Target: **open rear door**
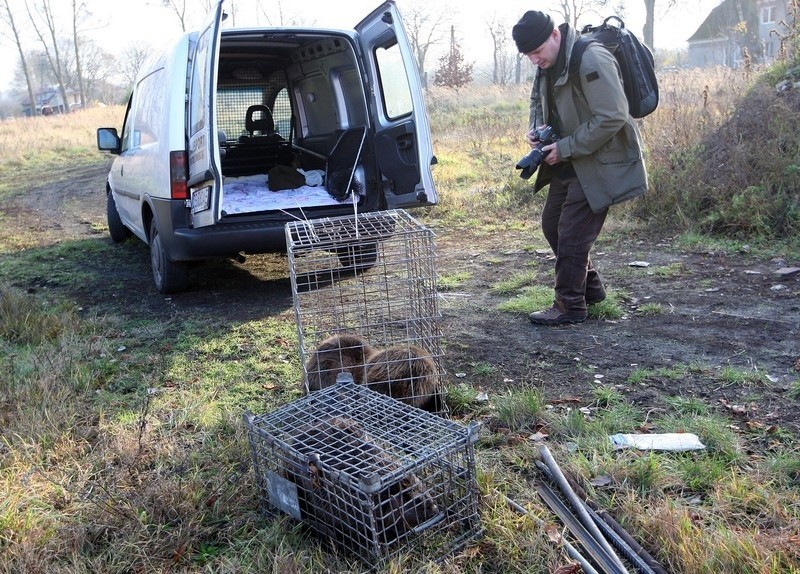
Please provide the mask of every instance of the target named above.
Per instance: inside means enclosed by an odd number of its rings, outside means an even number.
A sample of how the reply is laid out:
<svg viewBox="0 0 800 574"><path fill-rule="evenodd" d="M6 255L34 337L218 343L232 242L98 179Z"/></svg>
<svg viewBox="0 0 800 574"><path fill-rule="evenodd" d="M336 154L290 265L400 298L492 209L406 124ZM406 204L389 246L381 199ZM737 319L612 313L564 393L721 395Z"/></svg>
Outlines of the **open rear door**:
<svg viewBox="0 0 800 574"><path fill-rule="evenodd" d="M195 228L211 225L217 222L221 215L222 195L222 183L216 115L216 91L221 23L223 18L222 4L224 0L219 0L215 9L211 12L198 37L192 57L189 92L188 117L188 140L189 144L188 171L188 182L191 194L192 223Z"/></svg>
<svg viewBox="0 0 800 574"><path fill-rule="evenodd" d="M356 26L368 76L370 105L373 109L376 156L379 168L386 180L391 183L385 193L387 204L392 209L434 204L438 202L430 167L434 160L429 125L419 72L395 1L389 0L380 6Z"/></svg>

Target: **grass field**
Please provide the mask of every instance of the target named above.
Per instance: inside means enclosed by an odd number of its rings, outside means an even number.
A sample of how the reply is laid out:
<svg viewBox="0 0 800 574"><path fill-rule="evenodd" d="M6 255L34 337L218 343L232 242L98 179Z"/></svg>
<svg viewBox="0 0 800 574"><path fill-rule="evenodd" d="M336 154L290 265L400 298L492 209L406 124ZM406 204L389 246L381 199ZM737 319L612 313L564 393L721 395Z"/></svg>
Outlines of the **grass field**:
<svg viewBox="0 0 800 574"><path fill-rule="evenodd" d="M291 311L235 323L172 316L134 317L119 312L88 313L43 288L33 295L17 287L56 272L53 261L78 261L86 242L43 244L40 234L11 224L10 213L0 214L0 572L276 572L358 572L362 565L332 554L292 520L260 516L241 417L244 408L263 413L298 397L297 333ZM489 423L476 448L484 537L441 564L409 564L398 558L380 569L385 572L476 573L578 572L561 543L561 527L532 491L537 445L531 436L546 427L548 444L579 445L558 450L563 470L576 477L670 572L690 574L800 573L800 452L796 437L775 429L758 430L746 440L701 400L677 400L668 414L642 413L611 388L598 386L591 411L549 408L539 389L527 388L484 400L468 385L453 385L447 399L455 421L483 420ZM429 102L438 163L435 172L442 201L428 216L479 230L520 224L514 214L539 208L510 166L527 151L521 136L526 125L528 86L430 93ZM96 108L68 116L0 122L0 202L25 190L26 182L58 181L61 168L106 162L94 147L96 126L120 126L123 108ZM665 81L662 108L642 126L657 170L727 120L747 85L731 71L712 76L672 77ZM608 433L641 428L654 417L673 428L696 432L709 448L699 453L618 453L607 442ZM631 382L679 376L698 366L677 364L672 372L632 369ZM94 242L92 257L114 265L126 264L112 244ZM719 385L755 385L740 371L715 373ZM620 229L636 218L638 207L622 208L608 226ZM492 289L511 293L530 278L499 279ZM607 477L616 487L595 490L585 477ZM443 290L454 290L466 277L454 275L442 282ZM58 279L80 284L78 268ZM485 375L493 366L476 361L474 371ZM509 506L508 497L521 503L527 515ZM800 398L800 382L788 394ZM657 315L660 307L652 304L645 312ZM605 310L613 317L613 300Z"/></svg>

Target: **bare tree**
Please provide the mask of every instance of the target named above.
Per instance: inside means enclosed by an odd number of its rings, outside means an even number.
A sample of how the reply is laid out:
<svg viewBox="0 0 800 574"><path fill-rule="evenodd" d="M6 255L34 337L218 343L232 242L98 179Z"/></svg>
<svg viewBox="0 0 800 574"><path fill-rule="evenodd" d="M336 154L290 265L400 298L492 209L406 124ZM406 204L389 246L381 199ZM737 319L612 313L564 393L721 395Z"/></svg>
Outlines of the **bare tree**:
<svg viewBox="0 0 800 574"><path fill-rule="evenodd" d="M20 63L24 76L29 99L31 107L31 115L36 115L36 104L32 81L24 51L21 36L9 4L9 0L3 0L2 8L5 10L0 14L0 20L6 24L10 33L9 37L5 32L1 35L11 38L16 45L19 55Z"/></svg>
<svg viewBox="0 0 800 574"><path fill-rule="evenodd" d="M162 5L171 9L179 19L181 27L181 31L186 32L187 30L187 26L197 22L189 22L187 15L187 0L162 0ZM196 13L206 14L210 11L212 7L216 5L216 0L202 0L199 2L201 10ZM230 5L232 6L233 2L231 0Z"/></svg>
<svg viewBox="0 0 800 574"><path fill-rule="evenodd" d="M107 103L117 103L120 99L120 95L125 91L118 86L116 70L120 67L116 58L94 43L88 42L82 45L81 57L85 88L89 99L96 100Z"/></svg>
<svg viewBox="0 0 800 574"><path fill-rule="evenodd" d="M150 52L150 48L134 43L129 46L122 54L119 60L119 70L126 83L127 86L133 86L145 60Z"/></svg>
<svg viewBox="0 0 800 574"><path fill-rule="evenodd" d="M72 0L72 36L73 40L75 69L79 88L81 109L85 109L87 102L87 93L84 81L84 75L82 66L81 51L82 42L80 40L79 27L90 15L85 3L81 0Z"/></svg>
<svg viewBox="0 0 800 574"><path fill-rule="evenodd" d="M646 13L645 23L643 29L643 42L648 46L652 47L654 44L654 33L655 13L657 5L660 7L664 7L664 11L671 9L681 2L678 0L644 0L644 2Z"/></svg>
<svg viewBox="0 0 800 574"><path fill-rule="evenodd" d="M286 26L301 25L307 22L300 13L287 13L283 0L271 0L268 5L268 10L263 7L261 0L256 1L257 16L263 16L266 20L267 25L272 26Z"/></svg>
<svg viewBox="0 0 800 574"><path fill-rule="evenodd" d="M563 17L565 22L576 28L578 27L578 22L585 16L593 14L598 15L602 14L609 9L613 0L558 0L559 7L558 11Z"/></svg>
<svg viewBox="0 0 800 574"><path fill-rule="evenodd" d="M505 85L512 79L515 65L515 60L514 56L516 49L512 52L509 48L509 31L512 27L502 19L498 20L494 15L491 21L486 22L489 35L492 42L492 65L491 69L487 75L492 84L497 85Z"/></svg>
<svg viewBox="0 0 800 574"><path fill-rule="evenodd" d="M425 62L429 49L434 45L441 41L444 33L443 28L448 24L444 15L450 11L440 9L434 13L431 4L415 4L412 8L403 14L403 20L416 61L423 85L427 86L425 66Z"/></svg>
<svg viewBox="0 0 800 574"><path fill-rule="evenodd" d="M175 14L178 18L181 26L181 31L186 32L186 0L163 0L163 5L171 9Z"/></svg>
<svg viewBox="0 0 800 574"><path fill-rule="evenodd" d="M65 113L69 111L69 103L64 80L65 72L63 59L57 38L58 34L55 17L49 0L41 0L33 13L27 0L25 0L26 9L36 34L42 46L50 68L57 83L63 104Z"/></svg>

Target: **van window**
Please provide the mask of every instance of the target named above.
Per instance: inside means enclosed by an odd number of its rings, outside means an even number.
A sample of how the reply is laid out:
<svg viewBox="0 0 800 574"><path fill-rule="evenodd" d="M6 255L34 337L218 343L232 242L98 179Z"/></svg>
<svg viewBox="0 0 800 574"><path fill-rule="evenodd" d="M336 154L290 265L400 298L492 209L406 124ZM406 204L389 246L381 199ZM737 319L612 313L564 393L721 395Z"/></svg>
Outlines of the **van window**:
<svg viewBox="0 0 800 574"><path fill-rule="evenodd" d="M165 93L164 70L162 67L141 79L136 85L130 98L121 137L121 152L143 145L154 143L158 141L158 127L166 97Z"/></svg>
<svg viewBox="0 0 800 574"><path fill-rule="evenodd" d="M121 139L121 151L126 151L132 147L133 115L135 100L139 90L135 90L131 96L128 103L128 107L123 125Z"/></svg>
<svg viewBox="0 0 800 574"><path fill-rule="evenodd" d="M208 104L207 100L212 94L205 94L209 83L207 75L210 71L207 65L209 54L212 27L206 30L198 39L191 79L189 118L190 135L194 135L204 128L207 122L206 111Z"/></svg>
<svg viewBox="0 0 800 574"><path fill-rule="evenodd" d="M218 128L224 132L229 140L235 140L241 136L248 135L245 123L248 108L253 105L266 105L271 109L275 128L282 136L288 137L288 128L291 117L291 105L288 100L285 76L281 73L274 73L265 78L258 72L255 64L249 65L245 62L233 75L220 77L217 86L217 116Z"/></svg>
<svg viewBox="0 0 800 574"><path fill-rule="evenodd" d="M217 92L217 114L218 128L224 131L228 139L236 139L240 136L248 135L245 126L245 122L247 110L251 105L258 105L263 103L263 89L259 87L249 87L241 85L234 86L230 85L223 86L219 85Z"/></svg>
<svg viewBox="0 0 800 574"><path fill-rule="evenodd" d="M166 98L165 90L164 69L161 68L148 75L140 81L137 87L137 94L141 96L134 99L133 138L132 147L138 147L158 142L158 127L161 119Z"/></svg>
<svg viewBox="0 0 800 574"><path fill-rule="evenodd" d="M292 109L288 91L285 87L277 95L272 110L276 131L285 139L289 139L291 128Z"/></svg>
<svg viewBox="0 0 800 574"><path fill-rule="evenodd" d="M380 47L375 50L375 54L378 70L380 88L387 117L393 120L405 115L412 113L413 109L411 93L399 45L395 44L388 47Z"/></svg>

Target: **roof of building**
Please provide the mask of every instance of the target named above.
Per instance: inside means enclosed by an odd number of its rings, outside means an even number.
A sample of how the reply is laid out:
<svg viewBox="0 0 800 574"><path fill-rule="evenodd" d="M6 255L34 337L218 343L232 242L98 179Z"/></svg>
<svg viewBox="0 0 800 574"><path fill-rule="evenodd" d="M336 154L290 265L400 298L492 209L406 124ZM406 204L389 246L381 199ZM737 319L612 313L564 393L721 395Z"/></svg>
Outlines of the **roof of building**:
<svg viewBox="0 0 800 574"><path fill-rule="evenodd" d="M713 9L691 37L689 37L688 42L710 40L722 37L727 37L730 33L740 22L748 22L748 29L754 29L758 21L758 11L754 0L723 0L720 4Z"/></svg>

